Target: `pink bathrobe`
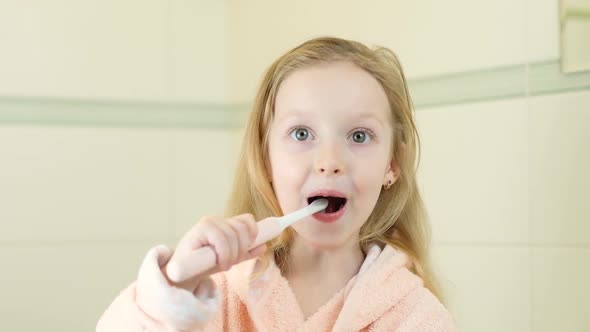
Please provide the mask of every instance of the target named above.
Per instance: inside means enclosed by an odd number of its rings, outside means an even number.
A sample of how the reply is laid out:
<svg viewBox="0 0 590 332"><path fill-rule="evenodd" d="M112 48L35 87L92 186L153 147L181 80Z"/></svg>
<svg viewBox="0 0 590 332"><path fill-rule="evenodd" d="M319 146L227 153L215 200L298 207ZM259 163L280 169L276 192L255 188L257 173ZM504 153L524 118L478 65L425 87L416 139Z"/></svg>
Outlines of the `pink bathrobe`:
<svg viewBox="0 0 590 332"><path fill-rule="evenodd" d="M260 260L254 259L236 265L226 272L212 275L217 286L216 291L191 293L183 289L172 287L168 284L160 269L172 253L166 246L159 246L150 250L143 261L137 280L122 292L109 307L98 322L96 331L121 331L305 331L456 331L454 322L445 308L424 286L421 279L408 270L409 259L404 253L388 246L383 249L374 244L370 249L359 271L347 284L311 316L305 319L291 288L272 259L262 274L250 281L249 275L264 268Z"/></svg>

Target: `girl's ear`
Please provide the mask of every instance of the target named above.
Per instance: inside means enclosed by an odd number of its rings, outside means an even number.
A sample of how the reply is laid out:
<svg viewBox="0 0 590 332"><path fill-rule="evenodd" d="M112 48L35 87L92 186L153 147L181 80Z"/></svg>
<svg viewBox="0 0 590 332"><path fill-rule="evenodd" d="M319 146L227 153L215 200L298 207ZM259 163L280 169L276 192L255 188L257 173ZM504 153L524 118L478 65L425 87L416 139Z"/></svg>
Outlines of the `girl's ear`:
<svg viewBox="0 0 590 332"><path fill-rule="evenodd" d="M392 160L388 166L384 178L384 185L389 185L389 186L396 182L399 178L401 173L401 169L397 161L396 161L392 159Z"/></svg>
<svg viewBox="0 0 590 332"><path fill-rule="evenodd" d="M390 186L394 183L400 178L401 174L401 166L400 168L398 161L393 158L392 158L388 167L386 171L384 181L384 185L389 186ZM404 142L400 142L401 146L401 150L405 150L405 144Z"/></svg>
<svg viewBox="0 0 590 332"><path fill-rule="evenodd" d="M273 184L272 183L272 169L269 156L264 161L265 169L266 173L269 178L269 183Z"/></svg>

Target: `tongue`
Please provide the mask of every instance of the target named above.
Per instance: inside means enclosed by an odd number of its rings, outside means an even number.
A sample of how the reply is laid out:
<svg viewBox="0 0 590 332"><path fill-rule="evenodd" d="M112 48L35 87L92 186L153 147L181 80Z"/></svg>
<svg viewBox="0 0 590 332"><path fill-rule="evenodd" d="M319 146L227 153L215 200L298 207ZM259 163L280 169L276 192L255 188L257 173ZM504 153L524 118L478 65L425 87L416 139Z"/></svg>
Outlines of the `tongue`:
<svg viewBox="0 0 590 332"><path fill-rule="evenodd" d="M333 213L337 211L337 204L336 204L330 200L329 204L328 205L325 210L325 213Z"/></svg>

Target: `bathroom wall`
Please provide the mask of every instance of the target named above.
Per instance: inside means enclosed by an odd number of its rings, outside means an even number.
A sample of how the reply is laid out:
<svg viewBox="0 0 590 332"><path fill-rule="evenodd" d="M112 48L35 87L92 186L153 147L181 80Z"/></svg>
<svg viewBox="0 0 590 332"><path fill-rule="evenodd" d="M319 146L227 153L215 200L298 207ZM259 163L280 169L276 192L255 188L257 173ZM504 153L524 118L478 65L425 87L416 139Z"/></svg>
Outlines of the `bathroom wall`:
<svg viewBox="0 0 590 332"><path fill-rule="evenodd" d="M0 258L3 263L0 291L4 300L0 305L0 331L92 331L102 313L118 292L135 279L142 258L149 248L160 243L173 244L203 214L222 212L233 169L235 140L232 132L244 122L228 104L228 1L110 1L54 1L0 2L0 9L0 126Z"/></svg>
<svg viewBox="0 0 590 332"><path fill-rule="evenodd" d="M245 117L264 69L280 54L313 36L334 35L392 48L400 57L409 81L423 146L419 177L434 231L433 253L449 306L461 331L586 331L590 325L588 306L576 305L577 299L590 297L590 239L590 209L584 201L588 195L590 160L590 72L566 75L560 73L558 4L557 0L376 2L370 8L354 1L178 1L52 1L36 1L0 3L0 129L0 260L4 261L0 292L5 300L0 305L0 330L92 331L99 317L118 292L135 279L143 254L156 243L173 244L203 214L221 214L228 194Z"/></svg>

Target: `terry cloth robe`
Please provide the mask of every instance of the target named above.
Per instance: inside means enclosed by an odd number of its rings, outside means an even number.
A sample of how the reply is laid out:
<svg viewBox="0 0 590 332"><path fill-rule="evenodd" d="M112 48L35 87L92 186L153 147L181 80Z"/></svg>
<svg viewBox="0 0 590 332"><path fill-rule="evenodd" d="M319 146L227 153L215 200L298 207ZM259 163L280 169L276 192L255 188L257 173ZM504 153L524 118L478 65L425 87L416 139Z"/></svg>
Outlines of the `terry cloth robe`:
<svg viewBox="0 0 590 332"><path fill-rule="evenodd" d="M176 331L182 332L199 331L399 331L455 331L456 327L449 313L434 295L423 286L423 281L408 269L409 260L406 254L387 245L383 249L374 243L370 248L358 273L341 289L312 315L306 319L287 280L283 277L270 252L268 263L265 268L260 259L252 259L233 266L227 271L212 275L212 282L203 284L193 293L170 285L160 269L172 255L172 251L165 246L158 246L151 249L143 260L137 280L121 292L102 315L96 328L97 332ZM249 278L254 273L257 278Z"/></svg>

